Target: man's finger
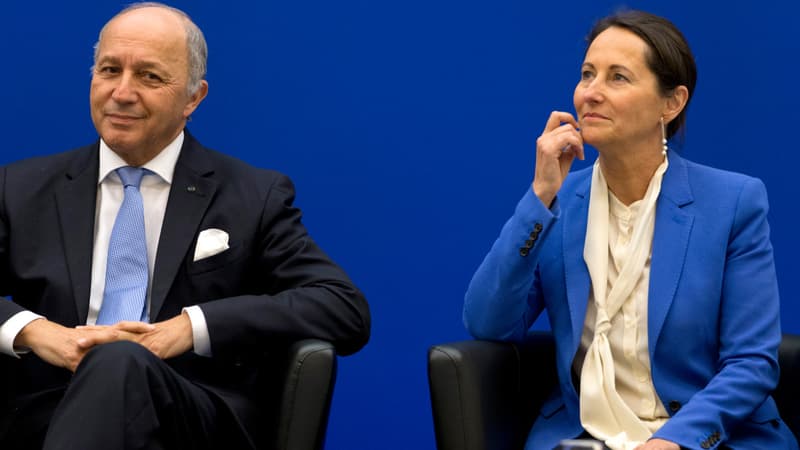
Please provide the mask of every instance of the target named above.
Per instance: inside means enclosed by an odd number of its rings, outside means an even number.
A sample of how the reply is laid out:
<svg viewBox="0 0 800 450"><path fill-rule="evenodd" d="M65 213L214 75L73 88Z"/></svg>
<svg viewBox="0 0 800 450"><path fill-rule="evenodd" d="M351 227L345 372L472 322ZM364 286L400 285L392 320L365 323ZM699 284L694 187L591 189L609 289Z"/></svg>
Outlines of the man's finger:
<svg viewBox="0 0 800 450"><path fill-rule="evenodd" d="M86 331L99 331L108 328L108 326L106 325L79 325L75 327L75 328L79 330Z"/></svg>
<svg viewBox="0 0 800 450"><path fill-rule="evenodd" d="M116 329L132 333L144 333L152 331L156 328L153 324L135 321L121 321L114 325Z"/></svg>
<svg viewBox="0 0 800 450"><path fill-rule="evenodd" d="M110 327L100 327L97 329L82 330L87 332L83 333L76 341L77 345L82 349L86 350L94 346L115 341L120 340L120 333L116 330Z"/></svg>

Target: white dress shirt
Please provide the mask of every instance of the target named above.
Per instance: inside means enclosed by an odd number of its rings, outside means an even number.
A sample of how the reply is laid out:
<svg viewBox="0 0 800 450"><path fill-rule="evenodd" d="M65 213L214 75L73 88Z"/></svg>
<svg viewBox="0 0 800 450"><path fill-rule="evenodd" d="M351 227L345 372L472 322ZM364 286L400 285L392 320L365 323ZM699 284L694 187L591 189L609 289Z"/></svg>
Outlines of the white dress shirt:
<svg viewBox="0 0 800 450"><path fill-rule="evenodd" d="M109 241L116 216L124 198L124 189L115 169L129 165L101 140L100 142L98 184L91 277L91 285L88 314L86 324L94 325L103 302ZM182 132L155 157L142 166L153 173L143 177L140 188L144 206L144 215L149 278L147 294L148 313L150 308L153 273L158 245L175 167L184 139L184 133ZM0 352L15 356L27 350L13 347L13 343L21 329L32 321L43 317L29 311L23 311L13 316L0 326ZM192 306L184 309L189 316L192 326L194 349L195 353L206 356L211 356L209 335L204 315L199 306Z"/></svg>

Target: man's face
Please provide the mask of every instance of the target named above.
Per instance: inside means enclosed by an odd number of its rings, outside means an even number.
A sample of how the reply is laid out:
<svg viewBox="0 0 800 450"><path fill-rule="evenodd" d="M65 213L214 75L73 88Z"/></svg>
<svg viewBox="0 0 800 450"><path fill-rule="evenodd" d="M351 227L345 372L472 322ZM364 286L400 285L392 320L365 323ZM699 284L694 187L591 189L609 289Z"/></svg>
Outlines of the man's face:
<svg viewBox="0 0 800 450"><path fill-rule="evenodd" d="M143 8L131 11L115 18L107 25L100 38L91 85L90 99L92 120L99 134L111 149L132 165L141 165L153 158L181 132L187 119L208 92L205 80L195 93L188 93L188 52L183 19L171 12L160 8Z"/></svg>

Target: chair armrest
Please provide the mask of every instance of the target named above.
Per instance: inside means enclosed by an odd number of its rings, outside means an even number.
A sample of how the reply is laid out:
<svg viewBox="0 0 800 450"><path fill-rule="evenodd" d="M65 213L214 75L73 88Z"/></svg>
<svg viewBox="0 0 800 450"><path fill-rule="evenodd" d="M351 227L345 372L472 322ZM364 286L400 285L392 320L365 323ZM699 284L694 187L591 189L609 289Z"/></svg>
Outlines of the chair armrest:
<svg viewBox="0 0 800 450"><path fill-rule="evenodd" d="M800 439L800 406L797 401L800 397L800 355L800 336L784 333L779 349L780 379L777 387L773 395L779 409L782 419L789 427L797 438Z"/></svg>
<svg viewBox="0 0 800 450"><path fill-rule="evenodd" d="M336 378L337 358L333 345L325 341L312 339L295 342L289 347L284 371L283 384L277 421L276 439L275 448L282 450L319 450L323 448L327 427L332 396Z"/></svg>
<svg viewBox="0 0 800 450"><path fill-rule="evenodd" d="M521 449L541 404L557 383L556 378L553 340L549 333L533 332L523 344L485 341L464 341L434 346L428 352L428 372L437 446L438 450L488 450Z"/></svg>

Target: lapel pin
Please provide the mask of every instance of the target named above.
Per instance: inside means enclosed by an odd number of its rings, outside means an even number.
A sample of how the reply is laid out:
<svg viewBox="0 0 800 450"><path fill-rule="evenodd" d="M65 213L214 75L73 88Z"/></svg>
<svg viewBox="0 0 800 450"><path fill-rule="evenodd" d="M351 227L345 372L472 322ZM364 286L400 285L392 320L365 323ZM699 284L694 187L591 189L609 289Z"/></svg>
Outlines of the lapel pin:
<svg viewBox="0 0 800 450"><path fill-rule="evenodd" d="M194 193L198 190L197 189L195 185L190 185L186 188L187 192Z"/></svg>

